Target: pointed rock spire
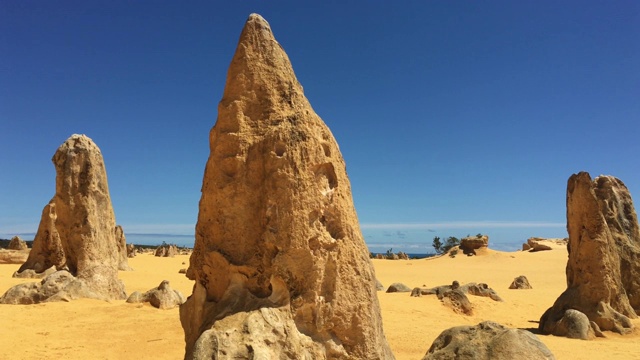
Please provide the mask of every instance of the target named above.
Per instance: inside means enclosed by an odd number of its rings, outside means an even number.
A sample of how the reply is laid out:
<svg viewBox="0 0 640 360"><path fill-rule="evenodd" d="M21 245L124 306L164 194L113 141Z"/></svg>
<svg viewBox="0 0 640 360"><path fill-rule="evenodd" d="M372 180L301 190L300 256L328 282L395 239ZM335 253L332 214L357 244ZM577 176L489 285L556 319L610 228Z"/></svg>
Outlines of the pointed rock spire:
<svg viewBox="0 0 640 360"><path fill-rule="evenodd" d="M192 294L180 310L182 326L185 330L187 359L203 359L224 351L229 357L245 357L248 348L266 358L325 358L394 359L383 332L375 285L375 275L358 223L344 161L333 135L307 101L286 54L274 38L268 23L260 15L252 14L245 25L228 72L224 95L218 107L218 119L210 134L210 154L205 171L196 230L196 240L187 275L196 282ZM230 328L242 329L228 338Z"/></svg>

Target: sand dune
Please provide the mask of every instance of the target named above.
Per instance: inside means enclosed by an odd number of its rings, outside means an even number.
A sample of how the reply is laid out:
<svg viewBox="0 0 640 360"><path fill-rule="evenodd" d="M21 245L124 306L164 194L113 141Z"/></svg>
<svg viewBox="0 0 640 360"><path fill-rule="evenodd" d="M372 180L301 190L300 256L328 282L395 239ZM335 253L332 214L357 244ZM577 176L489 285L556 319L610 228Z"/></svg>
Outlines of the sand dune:
<svg viewBox="0 0 640 360"><path fill-rule="evenodd" d="M486 250L474 257L458 256L454 258L444 257L426 260L374 260L377 276L384 286L399 281L411 287L449 284L455 279L461 283L482 282L489 284L506 301L499 303L486 298L469 296L474 306L474 316L460 315L445 307L434 296L410 297L408 293L378 293L382 309L385 333L397 359L420 359L438 334L445 329L456 325L475 324L485 320L492 320L511 327L535 329L540 316L565 288L564 270L568 253L561 247L556 247L553 251L508 253ZM0 318L2 359L49 359L54 358L77 359L181 359L184 355L184 342L177 309L159 310L147 304L128 304L123 301L106 302L94 300L79 300L69 303L51 303L32 305L0 305ZM640 350L640 332L636 331L632 335L622 336L607 332L607 338L588 341L574 340L551 336L539 336L558 359L636 359ZM133 272L120 272L120 278L125 282L127 293L149 290L165 279L170 281L173 288L189 295L193 284L178 270L188 266L188 256L181 255L174 258L160 258L145 253L129 260ZM11 286L28 280L10 278L17 265L0 264L0 289L2 293ZM533 286L533 290L509 290L508 285L518 275L526 275ZM634 320L635 326L640 327L640 320Z"/></svg>

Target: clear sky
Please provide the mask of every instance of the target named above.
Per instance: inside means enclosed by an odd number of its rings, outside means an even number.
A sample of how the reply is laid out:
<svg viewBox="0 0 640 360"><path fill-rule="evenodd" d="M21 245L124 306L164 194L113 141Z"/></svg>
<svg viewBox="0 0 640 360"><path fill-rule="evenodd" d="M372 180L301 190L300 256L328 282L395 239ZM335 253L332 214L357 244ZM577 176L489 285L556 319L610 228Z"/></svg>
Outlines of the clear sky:
<svg viewBox="0 0 640 360"><path fill-rule="evenodd" d="M58 146L74 133L85 133L99 145L104 157L117 222L123 225L126 233L193 234L208 151L208 132L215 122L228 67L245 20L252 11L264 16L287 53L312 105L334 133L345 159L363 232L371 248L424 252L434 235L459 237L480 232L489 234L493 243L518 244L530 236L565 237L565 183L571 174L585 169L595 176L606 173L621 178L635 196L640 198L640 2L636 1L227 1L50 1L8 0L0 2L0 133L2 137L0 195L0 235L35 233L42 209L55 193L55 170L50 160Z"/></svg>

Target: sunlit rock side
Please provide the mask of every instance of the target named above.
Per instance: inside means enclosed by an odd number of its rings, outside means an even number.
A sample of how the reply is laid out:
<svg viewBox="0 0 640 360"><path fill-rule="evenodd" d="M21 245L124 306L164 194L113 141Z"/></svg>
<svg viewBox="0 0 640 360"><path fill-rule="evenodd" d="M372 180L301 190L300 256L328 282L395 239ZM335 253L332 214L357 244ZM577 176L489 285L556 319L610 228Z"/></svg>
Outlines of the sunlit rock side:
<svg viewBox="0 0 640 360"><path fill-rule="evenodd" d="M260 15L252 14L246 22L228 72L223 99L219 102L217 122L210 133L210 154L204 174L194 249L187 274L195 283L193 293L180 309L181 322L185 331L187 359L221 358L338 359L394 359L383 333L379 306L376 294L374 271L358 224L344 161L334 137L306 99L285 53L274 37L268 23Z"/></svg>

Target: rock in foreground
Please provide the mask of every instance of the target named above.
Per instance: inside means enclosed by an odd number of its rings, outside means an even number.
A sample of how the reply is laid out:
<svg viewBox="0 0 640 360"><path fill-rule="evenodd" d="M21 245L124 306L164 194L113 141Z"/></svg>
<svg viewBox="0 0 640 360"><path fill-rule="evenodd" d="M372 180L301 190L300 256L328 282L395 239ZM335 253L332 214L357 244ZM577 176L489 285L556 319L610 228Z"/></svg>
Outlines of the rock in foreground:
<svg viewBox="0 0 640 360"><path fill-rule="evenodd" d="M511 329L497 323L489 321L485 321L475 326L460 326L451 328L441 333L431 345L423 360L461 359L486 360L513 360L517 359L538 360L551 360L556 358L551 352L535 335L528 331L517 329Z"/></svg>
<svg viewBox="0 0 640 360"><path fill-rule="evenodd" d="M194 247L187 276L195 281L193 293L180 308L181 323L185 331L186 359L222 358L335 359L394 359L384 336L375 285L375 274L359 227L343 158L331 133L304 96L287 56L273 36L268 23L260 15L252 14L245 25L229 69L223 97L218 108L218 119L210 134L210 154L204 175Z"/></svg>
<svg viewBox="0 0 640 360"><path fill-rule="evenodd" d="M605 330L626 334L633 327L630 318L636 318L640 307L640 233L637 217L629 191L622 181L612 176L599 176L593 181L588 173L582 172L569 177L567 189L567 227L569 235L568 253L569 257L566 270L567 288L556 301L541 317L539 328L545 334L565 335L562 324L567 309L573 309L582 313L598 327L592 326L594 331Z"/></svg>

